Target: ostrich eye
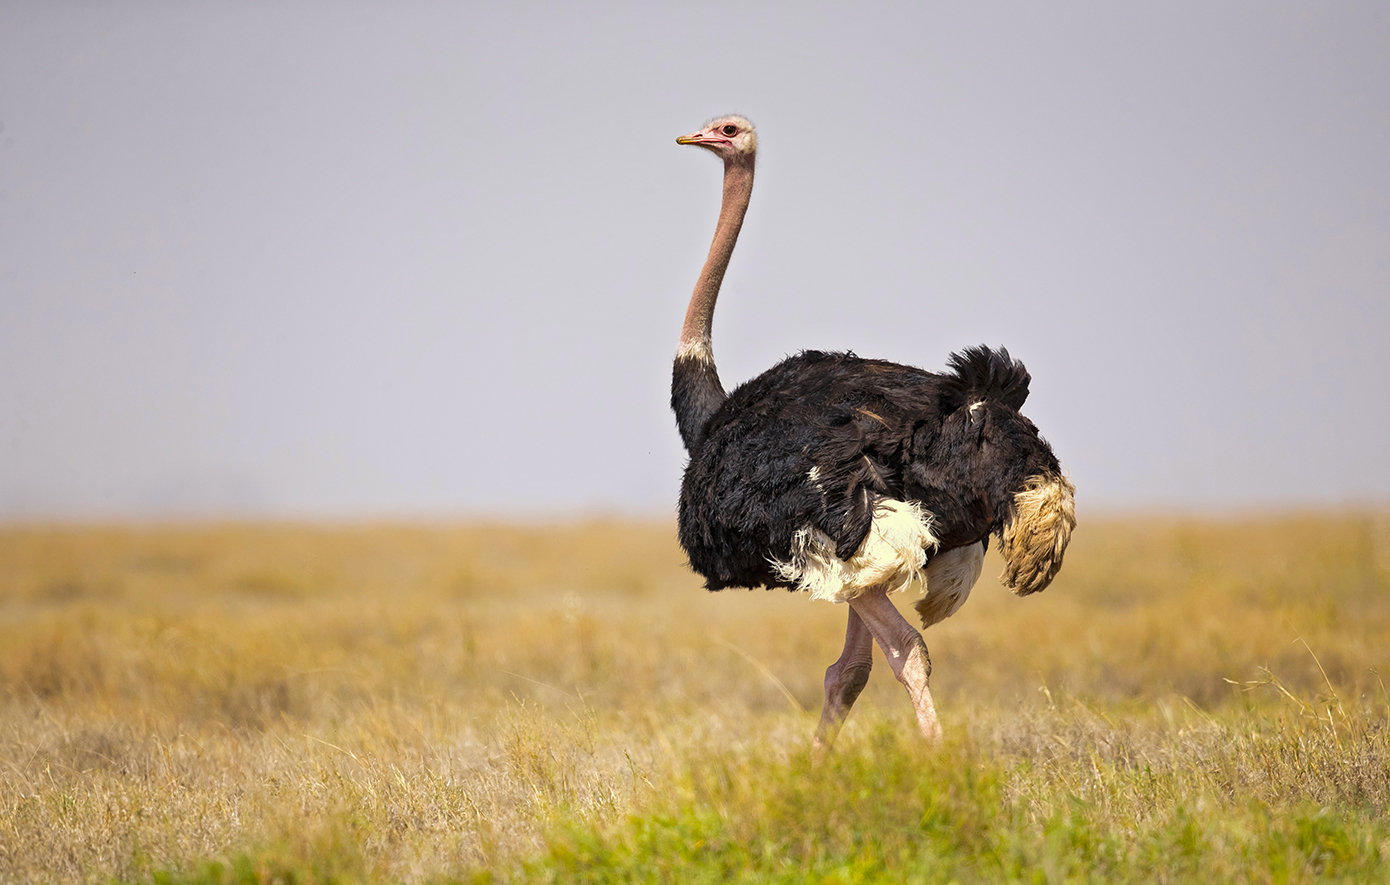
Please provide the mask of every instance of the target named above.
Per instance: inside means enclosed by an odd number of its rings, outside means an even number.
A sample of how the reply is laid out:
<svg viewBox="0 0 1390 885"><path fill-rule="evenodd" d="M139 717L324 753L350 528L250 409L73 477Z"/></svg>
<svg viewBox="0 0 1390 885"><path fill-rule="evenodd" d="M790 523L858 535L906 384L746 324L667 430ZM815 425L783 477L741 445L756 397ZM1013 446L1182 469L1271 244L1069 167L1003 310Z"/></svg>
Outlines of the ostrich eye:
<svg viewBox="0 0 1390 885"><path fill-rule="evenodd" d="M726 124L722 129L723 134L727 136L733 136L738 132L737 127L731 124Z"/></svg>

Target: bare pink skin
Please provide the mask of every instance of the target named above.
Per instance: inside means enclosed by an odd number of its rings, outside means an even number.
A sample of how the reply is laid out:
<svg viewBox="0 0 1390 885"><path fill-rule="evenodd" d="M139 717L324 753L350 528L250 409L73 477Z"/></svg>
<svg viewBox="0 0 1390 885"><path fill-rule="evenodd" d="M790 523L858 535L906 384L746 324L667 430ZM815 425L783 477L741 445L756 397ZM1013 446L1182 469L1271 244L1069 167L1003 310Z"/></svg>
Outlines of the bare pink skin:
<svg viewBox="0 0 1390 885"><path fill-rule="evenodd" d="M929 688L931 665L926 646L921 634L901 615L882 589L855 597L849 601L852 611L863 621L883 652L898 681L904 685L914 705L921 734L934 744L940 741L942 732Z"/></svg>
<svg viewBox="0 0 1390 885"><path fill-rule="evenodd" d="M860 692L867 682L872 665L872 642L877 642L899 682L904 685L914 706L921 734L930 742L939 743L942 732L929 687L931 666L926 646L921 634L901 615L883 590L874 590L851 599L845 644L841 657L827 669L825 679L825 704L814 742L816 748L823 751L829 749Z"/></svg>
<svg viewBox="0 0 1390 885"><path fill-rule="evenodd" d="M815 748L823 750L829 749L856 699L867 683L872 667L872 653L873 637L861 617L851 606L848 622L844 649L840 658L826 670L824 685L825 689L825 703L814 741Z"/></svg>
<svg viewBox="0 0 1390 885"><path fill-rule="evenodd" d="M733 252L751 196L754 174L756 143L751 124L739 117L724 117L712 121L699 131L678 138L676 143L698 145L721 157L725 165L721 210L708 256L696 284L681 331L679 353L713 362L711 347L712 320L718 294ZM733 135L726 134L727 126L736 128Z"/></svg>

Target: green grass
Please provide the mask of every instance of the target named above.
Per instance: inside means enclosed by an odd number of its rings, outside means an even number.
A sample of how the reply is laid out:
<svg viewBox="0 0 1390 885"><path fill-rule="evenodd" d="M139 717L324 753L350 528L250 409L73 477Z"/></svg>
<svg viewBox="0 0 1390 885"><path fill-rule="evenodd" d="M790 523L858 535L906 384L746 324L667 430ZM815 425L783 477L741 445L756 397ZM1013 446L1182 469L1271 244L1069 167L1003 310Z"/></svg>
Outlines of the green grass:
<svg viewBox="0 0 1390 885"><path fill-rule="evenodd" d="M782 761L761 754L703 759L685 777L679 800L610 828L575 825L555 836L543 858L526 866L521 881L628 882L739 882L946 883L956 881L1092 882L1227 881L1233 882L1372 881L1386 878L1390 831L1376 805L1349 803L1322 807L1308 797L1277 796L1253 786L1248 793L1216 776L1194 789L1190 773L1091 755L1043 777L1073 781L1039 791L1038 774L1027 760L1002 758L968 742L952 741L940 752L926 751L900 728L881 727L819 765L803 753Z"/></svg>

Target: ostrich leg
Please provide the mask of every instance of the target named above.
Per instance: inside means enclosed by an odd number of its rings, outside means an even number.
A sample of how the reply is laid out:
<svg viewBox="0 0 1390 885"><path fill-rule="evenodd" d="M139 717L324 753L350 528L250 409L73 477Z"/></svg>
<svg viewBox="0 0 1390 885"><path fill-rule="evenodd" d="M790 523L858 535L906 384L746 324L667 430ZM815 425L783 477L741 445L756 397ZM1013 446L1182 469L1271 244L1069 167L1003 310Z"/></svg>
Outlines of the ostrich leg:
<svg viewBox="0 0 1390 885"><path fill-rule="evenodd" d="M815 748L827 751L833 742L851 707L866 684L871 673L873 636L858 613L850 608L844 648L840 658L827 669L825 676L825 703L814 741Z"/></svg>
<svg viewBox="0 0 1390 885"><path fill-rule="evenodd" d="M931 668L926 646L921 634L906 621L887 597L885 590L877 588L848 601L851 608L862 620L884 653L896 677L906 688L913 702L922 735L930 741L940 742L941 730L928 685Z"/></svg>

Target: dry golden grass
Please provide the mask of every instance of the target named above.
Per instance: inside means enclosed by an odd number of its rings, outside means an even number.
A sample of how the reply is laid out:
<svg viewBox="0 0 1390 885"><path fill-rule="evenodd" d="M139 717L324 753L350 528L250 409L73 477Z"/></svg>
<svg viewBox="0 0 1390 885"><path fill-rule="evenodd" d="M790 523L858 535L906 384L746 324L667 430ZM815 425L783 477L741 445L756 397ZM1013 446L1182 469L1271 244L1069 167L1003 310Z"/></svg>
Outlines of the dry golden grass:
<svg viewBox="0 0 1390 885"><path fill-rule="evenodd" d="M0 529L0 881L100 881L195 873L211 861L251 863L264 879L281 863L302 879L422 880L509 869L542 849L557 823L605 826L691 789L690 772L710 760L792 758L805 747L821 700L821 674L838 653L846 610L779 591L705 593L684 566L670 525L595 523L547 526L298 526L12 527ZM928 632L937 700L948 734L1009 767L1004 799L1025 818L1047 819L1060 795L1095 805L1116 822L1171 821L1177 810L1232 794L1390 812L1387 692L1379 674L1390 661L1390 516L1347 512L1238 520L1122 519L1083 521L1063 571L1049 592L1019 601L995 585L996 560L961 613ZM907 698L881 665L841 738L852 749L885 724L906 726Z"/></svg>

